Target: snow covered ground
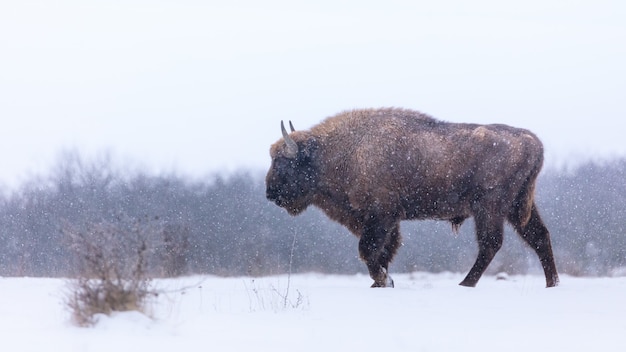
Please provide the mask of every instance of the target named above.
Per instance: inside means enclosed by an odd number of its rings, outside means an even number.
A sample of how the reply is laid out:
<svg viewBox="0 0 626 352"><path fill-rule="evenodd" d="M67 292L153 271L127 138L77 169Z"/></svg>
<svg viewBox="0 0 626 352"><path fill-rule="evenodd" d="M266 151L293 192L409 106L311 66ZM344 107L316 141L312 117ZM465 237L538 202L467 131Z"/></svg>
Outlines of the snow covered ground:
<svg viewBox="0 0 626 352"><path fill-rule="evenodd" d="M371 280L366 276L333 276L313 274L259 278L190 277L155 281L155 286L163 292L151 302L151 317L134 312L120 313L110 317L101 317L93 328L80 328L72 325L64 301L67 290L67 282L60 279L32 278L0 278L0 349L4 351L317 351L626 351L626 278L584 278L562 277L560 287L545 290L543 277L517 276L498 281L494 276L484 276L475 289L457 286L463 275L415 273L394 276L396 289L370 289ZM283 297L287 291L289 295L286 303Z"/></svg>

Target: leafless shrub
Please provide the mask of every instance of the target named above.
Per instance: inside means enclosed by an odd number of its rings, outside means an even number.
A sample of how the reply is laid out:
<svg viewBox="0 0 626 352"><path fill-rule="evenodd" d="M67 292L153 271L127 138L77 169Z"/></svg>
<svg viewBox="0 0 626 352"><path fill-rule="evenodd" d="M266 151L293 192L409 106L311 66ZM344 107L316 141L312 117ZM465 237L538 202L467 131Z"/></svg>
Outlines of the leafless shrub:
<svg viewBox="0 0 626 352"><path fill-rule="evenodd" d="M109 314L115 312L136 310L146 314L147 299L157 293L151 289L151 281L147 274L148 240L153 233L161 229L160 223L154 219L133 219L126 217L119 217L115 222L105 221L88 224L81 228L65 224L62 231L70 243L70 247L75 256L75 264L79 274L70 284L70 293L67 298L67 305L71 312L74 323L80 326L89 326L94 324L98 314Z"/></svg>
<svg viewBox="0 0 626 352"><path fill-rule="evenodd" d="M308 298L297 289L295 293L281 288L279 283L276 285L269 283L264 280L259 283L255 279L251 279L250 284L244 283L249 302L249 309L251 312L262 311L268 311L277 312L291 310L306 309L308 306Z"/></svg>

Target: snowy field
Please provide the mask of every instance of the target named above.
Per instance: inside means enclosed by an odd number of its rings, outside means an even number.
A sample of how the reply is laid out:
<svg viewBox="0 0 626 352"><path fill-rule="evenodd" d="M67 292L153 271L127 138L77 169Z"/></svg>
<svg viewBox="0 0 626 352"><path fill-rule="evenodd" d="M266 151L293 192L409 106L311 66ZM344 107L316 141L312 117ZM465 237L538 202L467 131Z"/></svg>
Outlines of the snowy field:
<svg viewBox="0 0 626 352"><path fill-rule="evenodd" d="M262 278L233 278L195 277L155 281L155 287L162 292L151 303L150 317L137 313L120 313L110 317L100 317L95 327L81 328L71 325L69 312L63 305L68 283L59 279L25 278L0 278L0 330L2 351L315 351L626 351L626 278L584 278L562 277L560 287L545 290L543 276L518 276L499 281L494 276L484 276L475 289L457 286L463 275L414 273L394 276L396 289L370 289L371 280L366 276L330 276L313 274ZM282 297L289 291L287 303Z"/></svg>

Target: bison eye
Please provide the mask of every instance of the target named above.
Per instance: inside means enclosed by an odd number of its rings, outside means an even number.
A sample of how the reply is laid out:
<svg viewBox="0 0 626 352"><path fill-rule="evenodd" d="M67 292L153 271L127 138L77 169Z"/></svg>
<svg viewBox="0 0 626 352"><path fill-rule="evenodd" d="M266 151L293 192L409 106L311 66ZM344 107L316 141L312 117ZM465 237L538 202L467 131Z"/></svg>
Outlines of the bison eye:
<svg viewBox="0 0 626 352"><path fill-rule="evenodd" d="M274 160L275 166L275 168L280 169L282 169L288 166L289 162L288 163L288 159L282 157L278 157L278 158Z"/></svg>
<svg viewBox="0 0 626 352"><path fill-rule="evenodd" d="M280 174L286 174L293 175L296 168L296 161L293 159L286 158L282 157L280 157L275 160L275 167L276 171Z"/></svg>

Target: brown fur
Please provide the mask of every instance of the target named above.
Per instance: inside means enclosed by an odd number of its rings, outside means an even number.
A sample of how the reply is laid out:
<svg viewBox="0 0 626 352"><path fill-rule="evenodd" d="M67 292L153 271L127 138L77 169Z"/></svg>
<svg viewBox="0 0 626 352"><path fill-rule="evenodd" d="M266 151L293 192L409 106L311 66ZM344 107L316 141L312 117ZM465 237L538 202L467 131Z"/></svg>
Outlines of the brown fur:
<svg viewBox="0 0 626 352"><path fill-rule="evenodd" d="M543 146L536 136L527 130L501 125L458 124L441 122L417 111L389 108L346 111L329 118L307 131L292 132L288 137L296 142L299 151L295 157L287 157L285 141L281 139L271 146L272 165L267 175L267 197L295 216L311 205L319 207L332 219L344 225L359 238L359 253L367 265L375 287L393 286L393 282L387 274L388 267L400 244L399 221L413 219L436 219L450 221L455 229L469 216L475 217L479 252L476 262L461 285L474 286L501 245L504 220L508 221L538 254L545 271L547 286L555 286L558 282L548 231L539 216L534 203L534 185L543 162Z"/></svg>

